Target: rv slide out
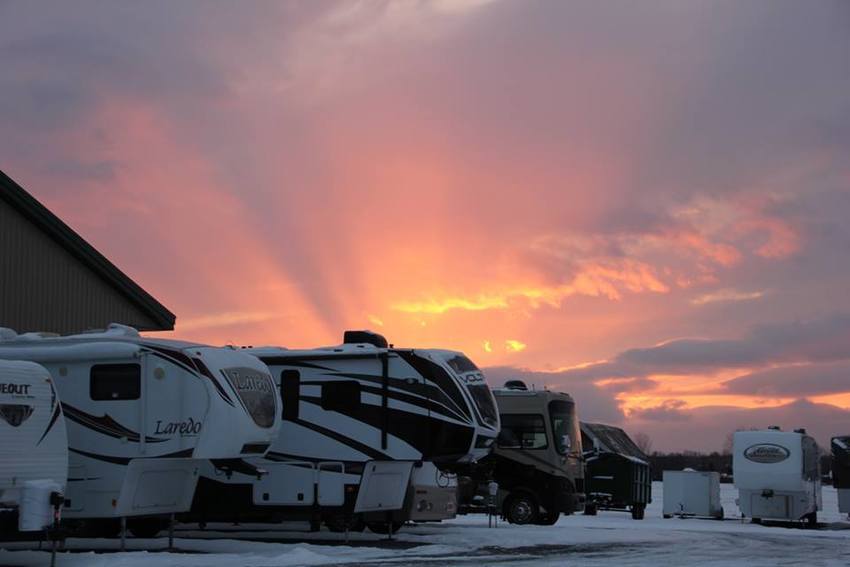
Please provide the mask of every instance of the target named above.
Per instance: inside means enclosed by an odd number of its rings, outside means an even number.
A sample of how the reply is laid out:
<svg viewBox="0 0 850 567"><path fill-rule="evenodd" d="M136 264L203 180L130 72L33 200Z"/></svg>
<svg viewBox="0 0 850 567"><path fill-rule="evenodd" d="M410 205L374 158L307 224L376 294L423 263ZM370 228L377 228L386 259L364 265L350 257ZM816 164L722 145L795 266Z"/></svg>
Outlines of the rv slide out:
<svg viewBox="0 0 850 567"><path fill-rule="evenodd" d="M34 361L49 370L61 401L68 433L69 451L68 481L62 517L101 534L115 533L124 517L131 532L141 536L156 534L164 525L163 516L189 510L202 464L212 462L218 470L227 470L244 457L264 454L279 431L281 410L277 391L266 366L255 357L234 349L142 337L132 328L112 324L106 331L61 337L33 334L18 335L6 329L0 336L0 359Z"/></svg>
<svg viewBox="0 0 850 567"><path fill-rule="evenodd" d="M30 362L0 360L0 540L21 539L29 534L41 533L53 527L61 511L62 497L66 487L68 466L68 449L66 429L59 400L50 375L44 367Z"/></svg>
<svg viewBox="0 0 850 567"><path fill-rule="evenodd" d="M332 530L361 529L365 521L372 530L382 532L406 520L429 521L453 517L456 512L456 485L451 473L456 465L486 456L498 432L500 423L494 400L480 370L463 354L451 351L391 348L382 336L362 331L346 333L344 345L300 351L280 348L244 348L269 366L283 401L282 427L267 456L244 459L245 467L226 475L207 466L202 473L191 514L180 517L194 521L277 521L287 519L307 519L317 530L322 520ZM254 475L254 469L268 472L263 476Z"/></svg>

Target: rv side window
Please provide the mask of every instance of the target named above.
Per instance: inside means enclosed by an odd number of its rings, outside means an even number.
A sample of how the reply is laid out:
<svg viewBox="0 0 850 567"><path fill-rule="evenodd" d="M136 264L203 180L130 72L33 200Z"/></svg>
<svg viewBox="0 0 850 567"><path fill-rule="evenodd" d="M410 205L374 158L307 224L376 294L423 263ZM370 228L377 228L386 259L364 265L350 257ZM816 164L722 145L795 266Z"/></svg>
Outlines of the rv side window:
<svg viewBox="0 0 850 567"><path fill-rule="evenodd" d="M286 420L296 420L299 416L300 390L300 372L295 370L285 370L281 372L280 390L283 407L282 419Z"/></svg>
<svg viewBox="0 0 850 567"><path fill-rule="evenodd" d="M100 401L109 400L135 400L140 398L141 388L141 366L137 364L102 364L92 366L90 373L90 396L92 400Z"/></svg>
<svg viewBox="0 0 850 567"><path fill-rule="evenodd" d="M330 411L337 411L343 413L359 408L361 401L361 386L359 382L353 381L332 381L322 383L321 398L321 405L322 409Z"/></svg>
<svg viewBox="0 0 850 567"><path fill-rule="evenodd" d="M528 414L502 414L501 419L501 432L498 438L498 446L502 448L525 449L544 449L548 446L545 421L542 415Z"/></svg>

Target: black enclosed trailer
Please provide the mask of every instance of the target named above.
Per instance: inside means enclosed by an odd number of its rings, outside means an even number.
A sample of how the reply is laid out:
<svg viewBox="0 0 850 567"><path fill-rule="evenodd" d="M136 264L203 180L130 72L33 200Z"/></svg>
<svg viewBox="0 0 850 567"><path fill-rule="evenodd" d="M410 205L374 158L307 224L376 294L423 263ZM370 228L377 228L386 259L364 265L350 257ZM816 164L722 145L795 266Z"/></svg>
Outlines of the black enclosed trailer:
<svg viewBox="0 0 850 567"><path fill-rule="evenodd" d="M580 426L585 462L585 488L587 499L585 514L594 515L598 509L630 511L634 519L643 519L647 504L651 502L651 475L650 466L645 456L627 434L620 428L603 424L581 422Z"/></svg>
<svg viewBox="0 0 850 567"><path fill-rule="evenodd" d="M833 485L838 492L839 508L840 513L850 514L850 436L833 437L831 441L832 459L831 465Z"/></svg>

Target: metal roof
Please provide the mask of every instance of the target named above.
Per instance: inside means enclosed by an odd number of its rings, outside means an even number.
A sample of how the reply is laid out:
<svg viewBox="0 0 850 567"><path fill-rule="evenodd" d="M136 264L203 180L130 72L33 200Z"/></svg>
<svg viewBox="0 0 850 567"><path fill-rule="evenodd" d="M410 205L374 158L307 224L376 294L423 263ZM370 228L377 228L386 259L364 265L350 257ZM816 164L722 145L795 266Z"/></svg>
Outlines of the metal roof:
<svg viewBox="0 0 850 567"><path fill-rule="evenodd" d="M72 229L27 192L0 169L0 198L31 222L69 253L99 276L157 324L157 328L148 330L173 330L176 316L143 289L89 244Z"/></svg>

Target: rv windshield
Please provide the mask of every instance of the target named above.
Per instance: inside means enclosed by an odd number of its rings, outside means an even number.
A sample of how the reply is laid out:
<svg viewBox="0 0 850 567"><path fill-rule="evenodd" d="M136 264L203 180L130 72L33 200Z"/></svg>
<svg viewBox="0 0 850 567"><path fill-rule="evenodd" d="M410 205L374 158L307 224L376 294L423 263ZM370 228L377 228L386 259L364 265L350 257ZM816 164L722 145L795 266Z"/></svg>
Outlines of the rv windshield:
<svg viewBox="0 0 850 567"><path fill-rule="evenodd" d="M471 384L467 386L469 391L475 402L482 419L488 425L495 428L499 422L498 410L497 410L491 390L484 382L480 384Z"/></svg>
<svg viewBox="0 0 850 567"><path fill-rule="evenodd" d="M448 365L461 377L474 401L483 422L491 427L496 428L499 423L499 413L492 393L485 381L484 376L476 365L468 358L462 355L457 355L447 360Z"/></svg>
<svg viewBox="0 0 850 567"><path fill-rule="evenodd" d="M556 400L549 403L549 411L556 450L563 455L570 453L581 454L581 442L579 434L578 421L576 416L574 403L562 400Z"/></svg>

